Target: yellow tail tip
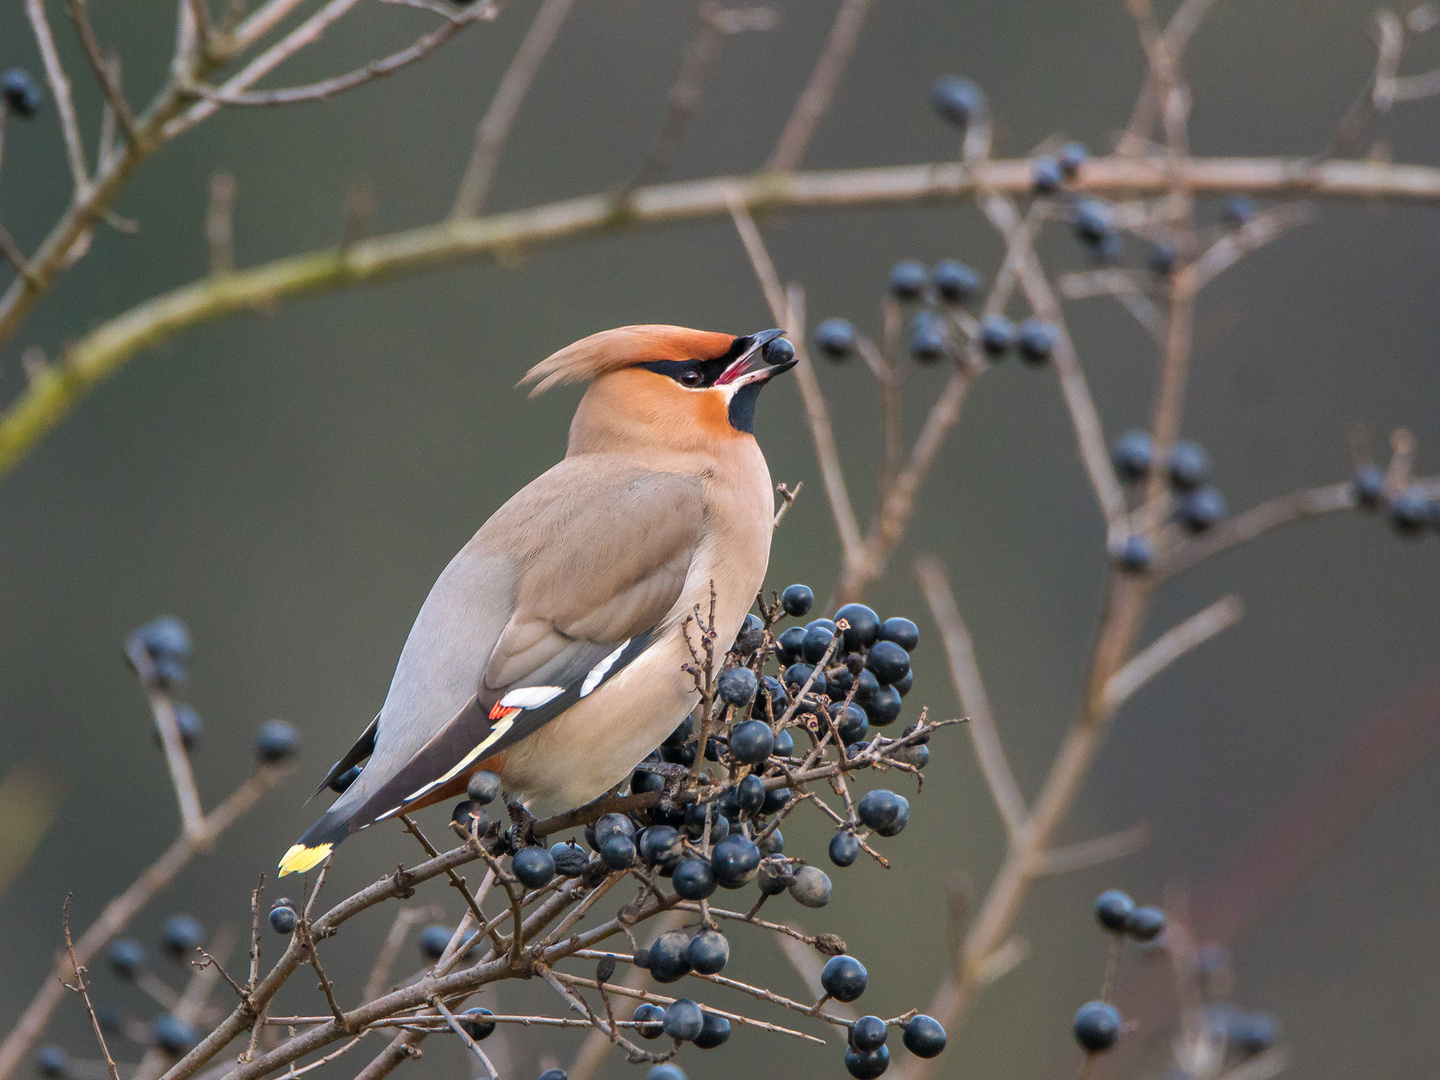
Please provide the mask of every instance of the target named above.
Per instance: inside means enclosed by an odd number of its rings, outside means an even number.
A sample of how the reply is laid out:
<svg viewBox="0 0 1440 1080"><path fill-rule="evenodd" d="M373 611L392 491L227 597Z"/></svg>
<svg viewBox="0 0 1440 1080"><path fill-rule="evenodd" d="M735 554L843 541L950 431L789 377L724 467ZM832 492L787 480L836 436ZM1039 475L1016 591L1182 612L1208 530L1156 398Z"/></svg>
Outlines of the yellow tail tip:
<svg viewBox="0 0 1440 1080"><path fill-rule="evenodd" d="M295 872L308 872L330 855L334 844L326 843L311 847L299 844L293 845L285 854L279 864L279 877Z"/></svg>

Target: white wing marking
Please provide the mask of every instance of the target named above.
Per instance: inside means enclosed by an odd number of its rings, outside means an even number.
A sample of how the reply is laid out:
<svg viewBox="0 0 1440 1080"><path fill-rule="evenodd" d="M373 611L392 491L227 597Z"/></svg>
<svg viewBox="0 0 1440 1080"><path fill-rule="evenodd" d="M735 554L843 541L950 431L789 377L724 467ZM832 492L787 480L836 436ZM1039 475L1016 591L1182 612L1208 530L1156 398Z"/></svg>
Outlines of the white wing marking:
<svg viewBox="0 0 1440 1080"><path fill-rule="evenodd" d="M599 685L629 643L629 638L610 654L603 659L588 673L581 686L580 697L585 697Z"/></svg>

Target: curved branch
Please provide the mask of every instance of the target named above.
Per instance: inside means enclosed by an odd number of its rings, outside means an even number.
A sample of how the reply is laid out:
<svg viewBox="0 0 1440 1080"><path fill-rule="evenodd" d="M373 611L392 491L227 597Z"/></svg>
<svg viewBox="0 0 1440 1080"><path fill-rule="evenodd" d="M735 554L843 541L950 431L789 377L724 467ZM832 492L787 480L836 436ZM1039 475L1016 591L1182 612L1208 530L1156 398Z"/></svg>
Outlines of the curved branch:
<svg viewBox="0 0 1440 1080"><path fill-rule="evenodd" d="M146 302L100 326L65 351L63 363L35 380L0 417L0 476L4 475L97 383L108 377L141 349L159 343L192 326L311 295L468 261L496 258L522 248L573 241L610 232L728 216L733 202L750 211L859 208L963 200L984 191L1018 194L1031 190L1030 161L1023 159L704 179L642 188L620 212L607 192L477 219L447 221L354 244L345 251L329 250L288 257L219 278L203 279ZM1440 202L1440 168L1352 161L1309 164L1300 159L1268 158L1242 159L1201 158L1174 163L1194 193L1243 192L1264 196ZM1088 161L1076 187L1095 193L1163 194L1174 180L1165 161L1111 158ZM48 241L36 263L49 276L60 251L66 250L96 211L92 205ZM105 205L139 161L129 158L97 184L94 205ZM6 331L34 302L31 297L0 306L0 334Z"/></svg>

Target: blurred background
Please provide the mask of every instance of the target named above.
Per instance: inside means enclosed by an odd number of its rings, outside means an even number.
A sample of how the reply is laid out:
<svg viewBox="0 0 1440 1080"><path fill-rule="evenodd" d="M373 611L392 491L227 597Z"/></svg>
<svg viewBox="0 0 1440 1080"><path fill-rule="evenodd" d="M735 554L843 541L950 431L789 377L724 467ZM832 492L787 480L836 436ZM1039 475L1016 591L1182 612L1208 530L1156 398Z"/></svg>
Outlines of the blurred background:
<svg viewBox="0 0 1440 1080"><path fill-rule="evenodd" d="M174 837L178 815L143 697L120 657L124 633L162 611L184 617L198 645L187 694L206 722L193 762L208 806L249 772L254 728L273 715L295 721L306 739L299 771L136 922L144 938L173 910L248 926L248 892L316 813L303 798L378 708L412 617L443 564L506 497L562 455L574 390L530 401L512 388L527 366L577 337L611 325L660 320L745 333L772 324L732 227L715 222L606 239L316 299L203 328L138 358L86 400L0 487L0 759L59 801L58 818L0 902L0 1027L6 1030L50 969L66 893L82 926ZM1399 702L1439 665L1437 539L1399 540L1382 520L1340 513L1291 527L1209 563L1164 590L1147 638L1231 589L1246 599L1246 619L1149 685L1121 714L1067 830L1072 841L1146 821L1153 840L1137 858L1040 883L1018 922L1032 955L987 993L940 1063L944 1076L1070 1076L1079 1065L1068 1018L1098 990L1106 949L1089 904L1111 884L1146 900L1205 895L1296 789L1323 771L1370 716ZM1381 456L1391 427L1415 431L1422 475L1439 470L1440 213L1434 208L1320 205L1316 221L1244 261L1202 296L1186 435L1206 444L1232 509L1349 474L1346 431L1363 419ZM332 102L286 110L235 111L212 120L150 161L116 205L141 233L97 232L95 250L45 299L1 361L0 400L23 386L19 350L34 342L50 350L137 302L206 273L202 220L212 173L237 176L236 245L240 265L336 243L350 184L374 187L377 232L426 223L447 211L483 110L535 7L518 0L494 24L469 31L428 62ZM959 709L909 565L923 551L943 559L972 630L1002 734L1027 793L1034 793L1069 718L1097 618L1104 536L1052 372L1012 363L981 381L924 492L914 528L868 601L923 628L908 711ZM1418 1075L1440 1054L1440 924L1432 915L1440 878L1440 763L1424 749L1304 880L1234 942L1239 1001L1281 1018L1299 1076ZM817 168L953 158L955 136L925 104L934 77L962 72L985 87L997 122L997 155L1021 155L1056 132L1103 149L1128 117L1144 64L1122 2L880 0L805 164ZM695 23L690 5L650 0L581 0L522 108L489 204L501 210L604 189L629 175L648 146ZM1191 47L1194 151L1204 155L1317 152L1373 67L1368 0L1219 4ZM835 871L838 899L806 924L843 935L872 972L865 1006L886 1016L926 1003L943 969L945 886L959 874L983 889L1004 851L1000 829L962 730L942 733L911 827L887 847L896 865ZM762 223L783 276L805 284L812 320L843 314L873 334L888 267L899 258L959 257L993 276L1000 244L973 206L787 216ZM818 54L836 5L776 0L777 30L730 39L672 178L751 170L763 162ZM807 486L776 538L769 583L831 585L838 551L794 385L783 379L764 394L757 427L776 480ZM1109 435L1146 422L1157 369L1153 344L1115 304L1090 299L1067 309ZM53 108L7 133L0 213L24 248L39 241L70 195ZM138 100L161 78L173 41L173 3L96 1L98 28L126 57L126 84ZM412 38L423 15L370 4L283 72L288 85L347 68ZM821 370L856 501L869 511L876 449L875 391L860 365ZM697 1078L756 1068L842 1076L840 1053L740 1029L724 1052L681 1059ZM328 888L339 896L416 854L399 830L377 829L342 849ZM1397 160L1440 164L1435 102L1401 109L1382 129ZM326 965L354 996L391 914L376 909ZM542 1051L568 1063L581 1036L521 1032L508 1037L514 1076L535 1075ZM734 969L796 994L800 981L769 949L736 932ZM0 66L40 67L20 4L0 6ZM434 1039L416 1073L474 1071L451 1040ZM1052 272L1085 262L1060 226L1041 245ZM52 1039L89 1052L80 1007L66 1002ZM796 823L787 848L821 855L819 820ZM60 5L50 12L73 74L85 73ZM912 422L944 374L926 370L913 380ZM500 992L507 1009L550 1003L529 986ZM92 130L99 97L77 76L81 115ZM459 898L430 889L455 920ZM100 973L101 997L129 1000Z"/></svg>

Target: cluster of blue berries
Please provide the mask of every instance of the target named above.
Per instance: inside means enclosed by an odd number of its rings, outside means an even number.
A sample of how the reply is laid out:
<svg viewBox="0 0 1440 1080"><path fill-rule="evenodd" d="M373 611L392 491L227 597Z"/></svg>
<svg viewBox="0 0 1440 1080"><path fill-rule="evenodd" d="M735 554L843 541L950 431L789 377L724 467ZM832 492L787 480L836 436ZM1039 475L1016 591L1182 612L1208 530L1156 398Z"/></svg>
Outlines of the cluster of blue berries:
<svg viewBox="0 0 1440 1080"><path fill-rule="evenodd" d="M1223 519L1229 510L1221 492L1210 483L1212 468L1210 456L1203 446L1191 440L1178 440L1171 448L1163 463L1157 463L1154 442L1149 432L1133 430L1121 434L1110 447L1111 462L1119 478L1127 484L1137 487L1148 479L1158 464L1163 465L1165 479L1171 494L1171 515L1173 520L1190 534L1201 534ZM1155 555L1153 542L1147 535L1136 533L1124 538L1113 553L1117 565L1126 571L1143 572L1151 566Z"/></svg>
<svg viewBox="0 0 1440 1080"><path fill-rule="evenodd" d="M1160 908L1138 905L1125 893L1116 888L1102 893L1095 903L1095 915L1102 928L1114 935L1117 948L1126 939L1143 944L1155 943L1165 930L1166 918ZM1112 1049L1122 1032L1122 1018L1117 1008L1104 998L1083 1004L1074 1015L1072 1028L1075 1039L1089 1055Z"/></svg>
<svg viewBox="0 0 1440 1080"><path fill-rule="evenodd" d="M196 748L204 726L198 713L191 705L173 699L173 694L188 681L189 665L193 655L193 643L185 622L174 616L165 614L143 625L127 635L125 650L127 661L146 687L163 693L171 707L184 749L188 752ZM256 758L263 765L278 765L290 759L298 750L300 741L298 729L286 721L276 719L264 722L257 731L254 747ZM157 745L161 741L158 723L154 732Z"/></svg>
<svg viewBox="0 0 1440 1080"><path fill-rule="evenodd" d="M1440 494L1422 484L1411 483L1396 491L1390 491L1384 471L1378 465L1368 464L1357 469L1351 481L1351 489L1357 505L1372 512L1384 512L1398 534L1416 539L1429 531L1440 532Z"/></svg>
<svg viewBox="0 0 1440 1080"><path fill-rule="evenodd" d="M169 1057L178 1058L195 1046L201 1037L191 1022L172 1012L162 1013L147 1024L131 1017L119 1006L101 1000L95 1004L96 1018L108 1035L129 1039L142 1045L158 1049ZM106 955L107 968L120 982L142 985L152 997L156 995L156 987L144 985L151 979L159 979L149 972L149 951L141 941L133 938L119 938L112 942ZM187 914L175 914L166 919L160 928L159 943L164 954L178 964L193 959L206 940L204 928L198 920ZM76 1075L75 1065L63 1047L51 1045L40 1047L33 1058L37 1071L51 1080L69 1080Z"/></svg>

